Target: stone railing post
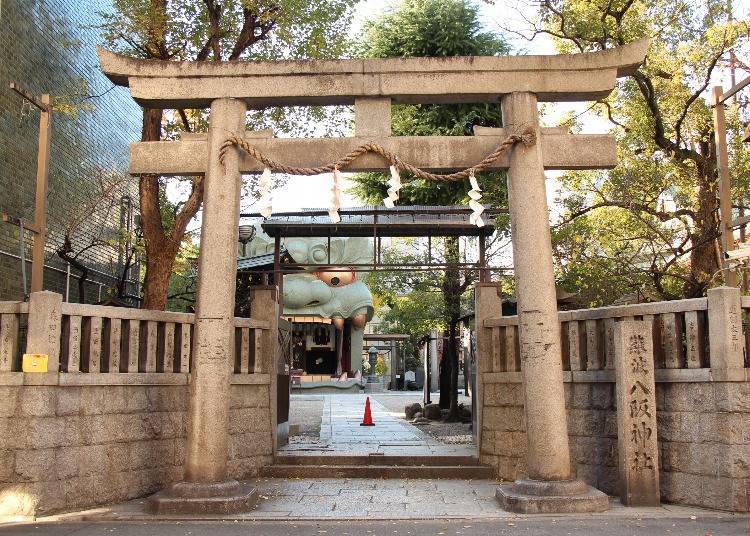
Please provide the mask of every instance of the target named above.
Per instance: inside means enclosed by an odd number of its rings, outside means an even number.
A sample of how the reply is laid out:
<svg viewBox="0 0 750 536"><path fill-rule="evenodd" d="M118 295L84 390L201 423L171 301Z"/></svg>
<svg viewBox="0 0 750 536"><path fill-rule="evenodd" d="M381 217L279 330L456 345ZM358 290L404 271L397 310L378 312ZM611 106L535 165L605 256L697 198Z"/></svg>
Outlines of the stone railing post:
<svg viewBox="0 0 750 536"><path fill-rule="evenodd" d="M256 373L264 373L275 374L276 370L275 366L279 357L278 340L278 320L280 312L277 297L279 289L275 286L259 286L250 288L250 318L261 321L269 322L270 329L261 331L258 348L259 354L256 354Z"/></svg>
<svg viewBox="0 0 750 536"><path fill-rule="evenodd" d="M262 331L259 336L259 343L256 349L256 362L255 373L264 373L269 374L269 386L268 390L270 414L270 430L272 431L274 448L278 447L277 405L278 377L278 372L280 352L278 336L279 324L278 286L258 286L250 289L250 301L251 319L269 322L269 329Z"/></svg>
<svg viewBox="0 0 750 536"><path fill-rule="evenodd" d="M234 349L234 310L241 175L239 171L239 151L235 148L229 149L223 165L219 160L221 145L231 135L245 135L247 106L241 99L219 98L211 103L208 139L208 160L204 186L204 196L198 276L186 446L185 481L176 483L148 499L147 508L152 513L227 513L251 510L257 499L257 490L227 478L230 397Z"/></svg>
<svg viewBox="0 0 750 536"><path fill-rule="evenodd" d="M60 346L62 315L62 295L54 292L45 291L31 293L29 303L28 325L26 353L31 354L42 354L48 356L48 372L58 372L60 367Z"/></svg>
<svg viewBox="0 0 750 536"><path fill-rule="evenodd" d="M511 150L508 174L508 190L517 294L521 367L526 421L528 478L497 488L497 499L506 510L528 513L582 512L601 511L608 509L607 496L582 482L572 479L563 375L560 328L558 313L540 128L536 94L527 92L505 94L501 101L503 124L512 133L523 134L532 131L536 138L530 145L517 144Z"/></svg>
<svg viewBox="0 0 750 536"><path fill-rule="evenodd" d="M744 343L742 320L741 297L740 290L732 287L719 287L708 290L709 349L710 357L711 376L714 381L731 381L744 379L744 357L743 353Z"/></svg>
<svg viewBox="0 0 750 536"><path fill-rule="evenodd" d="M477 395L472 397L472 413L474 430L476 430L477 442L481 458L483 430L482 425L482 412L484 405L484 373L492 372L492 357L493 353L492 342L492 329L484 327L484 321L489 318L502 316L501 284L497 283L476 283L475 288L475 322L476 344L475 371L476 383L474 387ZM473 405L476 399L477 404Z"/></svg>

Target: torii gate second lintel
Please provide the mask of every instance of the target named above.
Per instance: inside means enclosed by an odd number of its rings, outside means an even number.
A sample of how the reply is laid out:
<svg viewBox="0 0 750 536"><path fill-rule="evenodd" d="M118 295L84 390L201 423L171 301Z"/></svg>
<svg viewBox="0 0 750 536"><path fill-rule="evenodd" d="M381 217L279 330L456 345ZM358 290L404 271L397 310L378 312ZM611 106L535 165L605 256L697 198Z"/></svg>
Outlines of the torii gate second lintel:
<svg viewBox="0 0 750 536"><path fill-rule="evenodd" d="M227 478L227 451L230 374L227 358L232 352L236 245L241 171L258 171L260 167L233 147L220 165L221 146L231 136L250 136L267 156L297 167L317 166L367 139L376 142L418 167L440 172L472 167L504 137L503 129L478 129L476 137L391 137L390 124L391 103L500 102L505 129L534 131L535 144L517 144L494 165L507 170L516 283L526 422L528 479L498 487L497 498L504 508L520 512L586 512L607 510L607 496L571 476L558 317L544 170L609 168L617 164L613 137L573 135L539 128L538 101L581 101L602 98L613 90L617 78L633 73L644 59L648 40L601 52L571 55L461 58L426 58L318 61L176 63L129 59L100 50L102 69L118 85L128 85L135 100L151 107L211 107L209 135L186 137L185 141L137 143L131 147L131 173L206 174L199 269L185 479L150 500L150 509L177 512L207 511L219 496L225 511L247 509L254 492ZM353 138L285 140L271 138L269 133L244 134L247 107L355 103L355 134ZM366 155L354 169L377 169L386 166L376 155ZM477 309L497 306L481 285L477 287Z"/></svg>

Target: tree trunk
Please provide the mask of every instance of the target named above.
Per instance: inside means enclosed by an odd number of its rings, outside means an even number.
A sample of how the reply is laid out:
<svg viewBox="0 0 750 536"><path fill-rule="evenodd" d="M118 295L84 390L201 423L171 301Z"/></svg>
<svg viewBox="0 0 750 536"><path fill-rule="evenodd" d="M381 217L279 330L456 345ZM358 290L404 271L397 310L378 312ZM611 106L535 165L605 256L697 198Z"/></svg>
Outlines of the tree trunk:
<svg viewBox="0 0 750 536"><path fill-rule="evenodd" d="M458 237L447 237L445 241L445 255L447 267L444 275L442 287L445 305L445 317L448 322L447 338L444 342L444 365L446 369L446 377L448 384L448 406L449 412L446 420L453 422L459 420L458 407L458 358L457 337L456 333L458 321L460 317L460 305L461 294L460 275L457 265L460 255Z"/></svg>
<svg viewBox="0 0 750 536"><path fill-rule="evenodd" d="M714 173L715 167L709 162L697 162L697 204L693 230L691 234L691 243L696 246L691 252L690 261L690 267L691 283L685 285L685 294L687 298L703 296L713 276L720 267L716 252L715 242L718 234L717 223L718 206L717 183ZM709 160L710 155L704 160Z"/></svg>
<svg viewBox="0 0 750 536"><path fill-rule="evenodd" d="M154 255L147 252L146 263L146 270L143 289L143 309L165 310L166 306L170 276L172 272L173 263L176 256L176 252L172 252L167 248L158 251L160 252Z"/></svg>
<svg viewBox="0 0 750 536"><path fill-rule="evenodd" d="M442 355L439 364L439 390L440 394L438 404L441 409L450 409L450 363L449 349L447 344L448 330L440 332L443 338L442 351Z"/></svg>
<svg viewBox="0 0 750 536"><path fill-rule="evenodd" d="M145 249L146 263L146 269L144 281L142 308L151 309L163 310L166 306L168 284L177 251L168 241L163 225L159 203L159 179L157 175L140 175L139 193L141 220ZM142 141L159 141L161 137L162 110L143 108L143 122Z"/></svg>
<svg viewBox="0 0 750 536"><path fill-rule="evenodd" d="M449 337L447 343L451 357L450 362L450 401L449 412L446 418L446 422L458 422L460 419L458 408L458 378L459 374L458 357L458 351L457 322L451 322L449 329Z"/></svg>

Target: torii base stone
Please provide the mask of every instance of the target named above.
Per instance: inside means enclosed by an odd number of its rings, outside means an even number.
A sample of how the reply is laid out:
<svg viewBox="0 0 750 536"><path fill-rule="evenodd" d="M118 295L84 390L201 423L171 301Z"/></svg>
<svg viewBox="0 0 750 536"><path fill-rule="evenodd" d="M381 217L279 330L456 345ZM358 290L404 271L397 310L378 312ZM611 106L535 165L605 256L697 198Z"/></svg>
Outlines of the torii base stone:
<svg viewBox="0 0 750 536"><path fill-rule="evenodd" d="M605 512L609 507L608 495L579 480L547 481L539 481L524 479L508 485L499 486L496 491L496 498L501 507L506 510L518 513L530 514L541 513L582 513Z"/></svg>
<svg viewBox="0 0 750 536"><path fill-rule="evenodd" d="M257 502L258 496L256 488L251 485L241 484L235 480L229 480L223 482L205 483L178 482L148 498L146 505L146 512L153 514L163 514L167 515L182 514L232 514L251 511Z"/></svg>

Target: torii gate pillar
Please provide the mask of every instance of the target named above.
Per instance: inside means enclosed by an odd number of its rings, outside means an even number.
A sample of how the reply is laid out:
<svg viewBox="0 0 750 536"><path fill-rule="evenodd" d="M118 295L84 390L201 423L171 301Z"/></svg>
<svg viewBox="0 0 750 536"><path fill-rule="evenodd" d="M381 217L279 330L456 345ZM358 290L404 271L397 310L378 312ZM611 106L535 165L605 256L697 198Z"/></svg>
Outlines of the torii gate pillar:
<svg viewBox="0 0 750 536"><path fill-rule="evenodd" d="M526 513L594 512L608 510L608 500L606 495L581 481L572 479L564 391L559 325L543 161L540 142L527 147L519 144L512 149L508 174L508 188L518 309L520 350L526 423L528 478L497 488L497 499L505 509ZM521 132L533 128L539 141L540 133L536 94L525 92L503 95L501 102L504 128Z"/></svg>
<svg viewBox="0 0 750 536"><path fill-rule="evenodd" d="M208 143L208 166L205 178L197 293L193 355L191 375L184 481L175 483L149 499L147 507L150 512L171 514L232 513L251 510L257 500L256 489L227 478L227 467L232 361L234 341L234 302L236 279L236 246L238 231L241 180L236 149L229 150L223 166L219 161L221 144L229 136L245 131L247 105L240 99L220 98L211 103Z"/></svg>

